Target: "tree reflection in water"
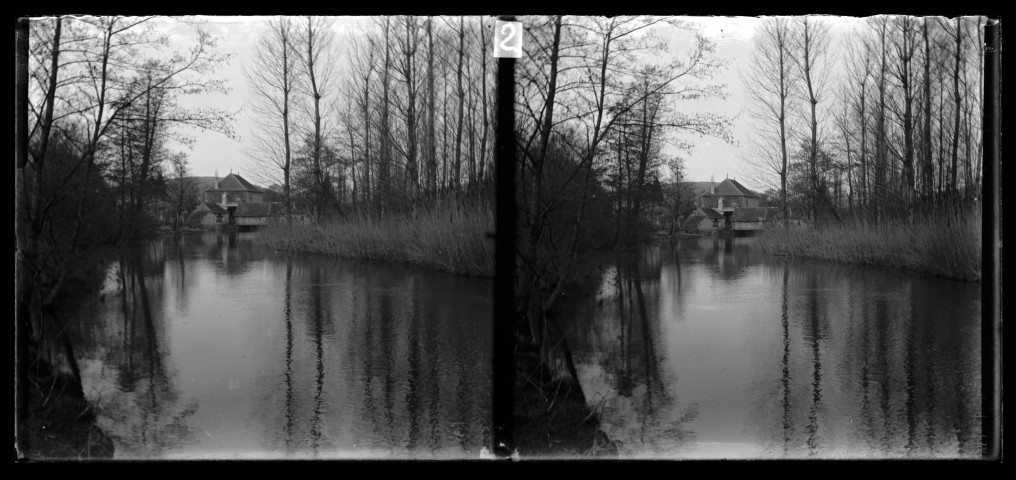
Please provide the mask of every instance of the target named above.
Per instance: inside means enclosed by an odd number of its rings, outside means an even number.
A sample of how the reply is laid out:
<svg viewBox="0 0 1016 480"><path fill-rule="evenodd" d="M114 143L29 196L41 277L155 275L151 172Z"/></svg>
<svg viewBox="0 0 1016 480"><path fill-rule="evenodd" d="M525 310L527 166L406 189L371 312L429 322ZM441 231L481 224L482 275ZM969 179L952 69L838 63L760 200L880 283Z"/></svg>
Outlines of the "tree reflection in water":
<svg viewBox="0 0 1016 480"><path fill-rule="evenodd" d="M117 458L145 458L160 457L170 450L193 440L196 431L187 425L187 419L197 411L196 401L183 401L170 378L174 374L166 369L164 348L161 343L164 332L163 318L152 306L149 281L162 282L148 274L146 268L154 260L158 264L160 256L149 247L136 247L122 252L112 267L116 272L117 288L107 305L116 305L123 323L96 324L87 330L86 335L98 337L108 347L101 359L102 368L117 372L106 377L115 379L115 384L92 388L100 392L97 402L101 411L100 426L114 439ZM88 384L92 382L99 379L87 379ZM118 337L121 341L108 341Z"/></svg>
<svg viewBox="0 0 1016 480"><path fill-rule="evenodd" d="M246 233L208 232L201 235L156 241L141 250L125 249L109 271L102 294L82 317L78 350L86 393L97 399L99 424L114 437L119 458L475 458L488 443L490 414L491 282L393 265L266 252Z"/></svg>
<svg viewBox="0 0 1016 480"><path fill-rule="evenodd" d="M765 257L751 250L750 239L704 239L657 246L607 259L607 273L599 282L576 287L556 314L569 333L581 382L592 406L602 413L603 428L611 438L623 442L622 456L698 458L962 458L979 455L980 402L979 285L908 274L894 270Z"/></svg>
<svg viewBox="0 0 1016 480"><path fill-rule="evenodd" d="M618 252L601 288L596 302L582 302L578 315L573 309L559 314L570 316L565 325L581 350L576 356L580 378L590 404L600 416L601 428L622 456L645 455L668 451L694 437L685 426L697 416L697 405L681 405L671 389L678 379L662 377L659 366L662 360L657 352L659 318L647 310L647 288L655 298L658 294L660 270L665 256L674 251L662 252L657 248L643 251ZM577 302L573 301L567 308L575 308Z"/></svg>

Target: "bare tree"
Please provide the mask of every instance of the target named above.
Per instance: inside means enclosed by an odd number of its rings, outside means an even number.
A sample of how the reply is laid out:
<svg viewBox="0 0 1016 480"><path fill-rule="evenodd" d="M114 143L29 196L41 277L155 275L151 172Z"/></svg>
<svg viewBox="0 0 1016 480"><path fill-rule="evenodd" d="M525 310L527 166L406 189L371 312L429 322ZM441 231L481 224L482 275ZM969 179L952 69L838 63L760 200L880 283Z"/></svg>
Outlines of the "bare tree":
<svg viewBox="0 0 1016 480"><path fill-rule="evenodd" d="M270 19L258 38L251 63L245 66L243 72L252 91L252 108L258 119L255 124L259 130L255 135L254 147L251 154L260 162L281 170L283 190L286 206L287 223L292 224L292 200L291 189L292 155L291 129L292 95L298 83L297 69L299 58L295 48L296 32L291 20L285 17ZM278 136L281 129L281 143Z"/></svg>
<svg viewBox="0 0 1016 480"><path fill-rule="evenodd" d="M328 183L325 173L327 168L323 154L325 150L326 126L324 122L327 113L323 111L322 99L329 94L335 64L332 47L333 34L332 29L333 21L320 17L308 16L300 33L297 51L299 55L301 74L306 81L300 83L313 106L309 116L311 124L309 136L311 151L311 164L313 180L311 197L313 201L316 215L321 218L323 210L330 201Z"/></svg>
<svg viewBox="0 0 1016 480"><path fill-rule="evenodd" d="M171 197L173 205L173 231L179 231L181 214L189 209L192 203L196 201L198 193L197 188L192 179L188 178L189 169L187 156L181 153L177 153L169 156L171 170L175 177L175 183Z"/></svg>
<svg viewBox="0 0 1016 480"><path fill-rule="evenodd" d="M787 198L788 156L787 144L790 133L788 129L788 115L792 105L791 94L795 88L795 74L791 57L790 22L787 18L776 17L764 19L755 34L755 45L747 72L742 75L742 80L753 103L751 112L756 128L760 133L755 150L759 161L779 176L781 201L785 226L789 224L789 210Z"/></svg>
<svg viewBox="0 0 1016 480"><path fill-rule="evenodd" d="M480 139L479 162L479 175L482 181L485 173L485 169L489 123L489 114L488 110L487 99L490 94L487 87L487 70L488 56L487 52L488 46L485 31L487 27L481 18L479 24L480 39L479 46L479 59L481 67L481 74L480 93L482 108L482 133Z"/></svg>
<svg viewBox="0 0 1016 480"><path fill-rule="evenodd" d="M458 35L459 39L458 54L458 64L456 76L458 101L458 107L454 162L452 167L453 171L454 186L456 190L461 189L461 176L462 140L463 128L465 95L463 85L463 66L465 50L465 21L464 17L460 17L459 22Z"/></svg>
<svg viewBox="0 0 1016 480"><path fill-rule="evenodd" d="M428 156L425 171L425 181L426 189L431 192L435 191L437 186L437 157L435 129L435 115L437 108L435 93L434 53L433 16L427 18L426 26L427 40L427 105L428 109L427 114Z"/></svg>
<svg viewBox="0 0 1016 480"><path fill-rule="evenodd" d="M818 110L818 103L823 100L829 72L827 67L829 42L829 24L805 15L799 19L793 28L791 56L797 68L801 81L798 85L799 95L808 105L808 123L810 132L808 160L812 222L817 221L817 211L821 188L818 166L820 136Z"/></svg>
<svg viewBox="0 0 1016 480"><path fill-rule="evenodd" d="M915 87L914 60L917 31L915 20L908 16L900 16L895 18L893 23L899 34L892 37L896 56L896 61L892 73L897 83L903 98L903 111L897 113L904 136L902 156L902 179L901 192L908 200L914 190L914 155L915 149L914 134L915 126L913 110L913 105L915 97Z"/></svg>

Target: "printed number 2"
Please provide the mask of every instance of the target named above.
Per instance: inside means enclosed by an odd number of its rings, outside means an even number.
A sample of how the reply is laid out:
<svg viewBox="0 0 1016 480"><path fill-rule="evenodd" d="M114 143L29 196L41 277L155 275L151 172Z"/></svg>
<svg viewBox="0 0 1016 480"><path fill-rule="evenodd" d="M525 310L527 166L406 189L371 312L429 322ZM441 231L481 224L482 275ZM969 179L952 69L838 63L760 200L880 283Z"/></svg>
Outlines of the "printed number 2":
<svg viewBox="0 0 1016 480"><path fill-rule="evenodd" d="M510 45L510 41L517 35L515 25L508 23L501 26L501 34L506 35L499 44L500 49L509 52L521 53L519 46L514 46Z"/></svg>

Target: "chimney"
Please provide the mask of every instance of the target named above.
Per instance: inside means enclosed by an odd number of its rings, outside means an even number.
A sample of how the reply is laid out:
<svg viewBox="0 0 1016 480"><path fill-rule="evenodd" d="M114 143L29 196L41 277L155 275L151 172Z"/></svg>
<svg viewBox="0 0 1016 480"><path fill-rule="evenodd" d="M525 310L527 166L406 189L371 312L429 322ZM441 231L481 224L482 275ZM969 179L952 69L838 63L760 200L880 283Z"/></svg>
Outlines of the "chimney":
<svg viewBox="0 0 1016 480"><path fill-rule="evenodd" d="M715 194L715 183L712 183L711 186L710 194Z"/></svg>

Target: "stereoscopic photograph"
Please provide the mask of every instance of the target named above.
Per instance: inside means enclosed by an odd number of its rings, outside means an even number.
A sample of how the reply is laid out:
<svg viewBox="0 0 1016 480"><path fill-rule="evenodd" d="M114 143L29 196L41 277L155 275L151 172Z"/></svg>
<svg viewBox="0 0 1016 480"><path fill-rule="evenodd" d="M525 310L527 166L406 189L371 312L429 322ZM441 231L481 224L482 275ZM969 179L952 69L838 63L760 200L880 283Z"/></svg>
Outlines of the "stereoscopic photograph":
<svg viewBox="0 0 1016 480"><path fill-rule="evenodd" d="M25 16L16 20L15 335L15 462L254 460L624 461L632 460L997 460L1000 456L1000 19L987 16L776 16L730 17L546 15L224 16L65 16Z"/></svg>

